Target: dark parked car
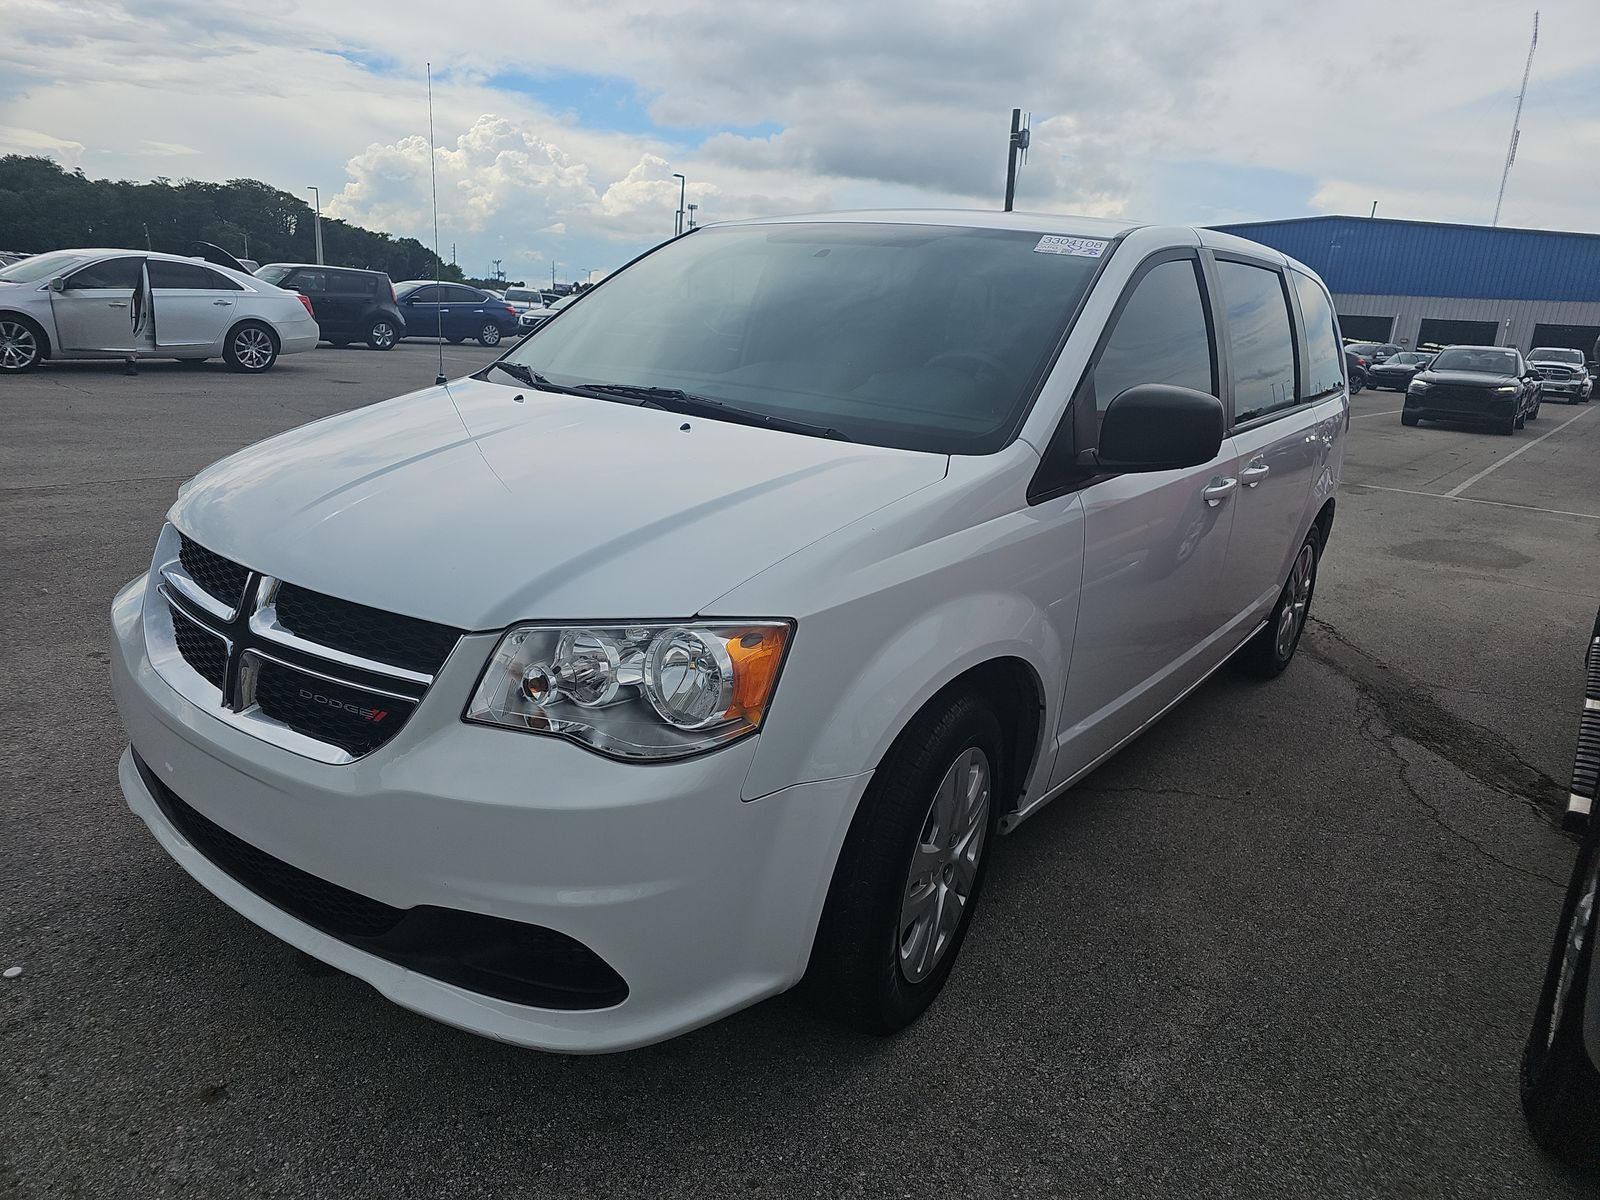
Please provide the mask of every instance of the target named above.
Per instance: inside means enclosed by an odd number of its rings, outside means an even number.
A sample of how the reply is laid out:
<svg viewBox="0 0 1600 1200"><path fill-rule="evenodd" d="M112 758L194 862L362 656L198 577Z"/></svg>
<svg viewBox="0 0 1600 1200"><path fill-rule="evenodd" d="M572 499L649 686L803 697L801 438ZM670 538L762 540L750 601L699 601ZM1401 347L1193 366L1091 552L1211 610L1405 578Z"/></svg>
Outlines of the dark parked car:
<svg viewBox="0 0 1600 1200"><path fill-rule="evenodd" d="M1442 349L1425 368L1416 374L1407 390L1401 418L1403 425L1413 426L1423 419L1489 424L1502 433L1511 434L1528 420L1537 419L1540 405L1540 380L1516 349L1504 347L1459 346Z"/></svg>
<svg viewBox="0 0 1600 1200"><path fill-rule="evenodd" d="M1587 403L1591 397L1594 383L1582 350L1566 348L1537 348L1530 351L1527 357L1532 368L1541 376L1544 396L1553 400L1559 398L1569 403Z"/></svg>
<svg viewBox="0 0 1600 1200"><path fill-rule="evenodd" d="M518 332L517 311L511 305L479 289L459 284L428 281L407 281L395 285L405 324L404 336L442 336L454 344L473 337L485 346L494 346L505 336Z"/></svg>
<svg viewBox="0 0 1600 1200"><path fill-rule="evenodd" d="M1586 690L1565 825L1582 836L1521 1066L1521 1100L1527 1122L1536 1140L1547 1151L1571 1162L1600 1162L1600 1074L1595 1056L1600 1052L1600 980L1595 977L1594 933L1597 892L1600 888L1600 823L1593 821L1592 810L1600 795L1600 620L1597 616L1586 653Z"/></svg>
<svg viewBox="0 0 1600 1200"><path fill-rule="evenodd" d="M310 301L323 340L339 347L362 340L375 350L392 350L405 327L392 283L385 272L314 264L274 263L261 266L254 274L266 282L302 294Z"/></svg>
<svg viewBox="0 0 1600 1200"><path fill-rule="evenodd" d="M1376 365L1385 362L1388 358L1401 351L1401 346L1388 343L1358 342L1346 344L1346 350L1355 352Z"/></svg>
<svg viewBox="0 0 1600 1200"><path fill-rule="evenodd" d="M1412 351L1399 351L1380 363L1376 363L1368 370L1367 385L1375 389L1387 388L1398 391L1405 391L1414 376L1426 367L1433 357L1432 353L1423 353Z"/></svg>
<svg viewBox="0 0 1600 1200"><path fill-rule="evenodd" d="M1372 363L1369 359L1354 352L1346 346L1345 353L1350 394L1358 394L1367 384Z"/></svg>

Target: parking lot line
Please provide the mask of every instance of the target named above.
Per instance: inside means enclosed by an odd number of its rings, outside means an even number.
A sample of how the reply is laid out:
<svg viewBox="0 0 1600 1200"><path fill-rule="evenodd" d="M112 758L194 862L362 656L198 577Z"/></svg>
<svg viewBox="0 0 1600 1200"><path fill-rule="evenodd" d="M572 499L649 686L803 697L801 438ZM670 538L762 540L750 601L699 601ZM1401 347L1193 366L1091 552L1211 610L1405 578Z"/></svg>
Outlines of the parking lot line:
<svg viewBox="0 0 1600 1200"><path fill-rule="evenodd" d="M1523 453L1563 430L1576 421L1589 414L1587 410L1572 417L1548 432L1525 444L1466 480L1444 495L1448 498L1457 498L1466 490Z"/></svg>
<svg viewBox="0 0 1600 1200"><path fill-rule="evenodd" d="M1353 414L1351 419L1362 419L1370 417L1394 415L1403 411L1403 409L1397 409L1393 410L1387 410L1380 412Z"/></svg>
<svg viewBox="0 0 1600 1200"><path fill-rule="evenodd" d="M1355 482L1345 482L1342 486L1361 488L1366 490L1431 498L1514 509L1520 511L1576 517L1600 521L1600 514L1561 510L1460 496L1453 493L1434 493L1410 489L1402 489Z"/></svg>

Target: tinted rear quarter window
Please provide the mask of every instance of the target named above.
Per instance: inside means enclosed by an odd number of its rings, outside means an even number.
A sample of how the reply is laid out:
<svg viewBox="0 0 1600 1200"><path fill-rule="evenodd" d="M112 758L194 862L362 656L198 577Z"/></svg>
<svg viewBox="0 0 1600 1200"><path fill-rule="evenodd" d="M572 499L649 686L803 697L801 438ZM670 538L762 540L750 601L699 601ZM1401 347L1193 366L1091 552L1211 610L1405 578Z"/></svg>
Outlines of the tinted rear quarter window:
<svg viewBox="0 0 1600 1200"><path fill-rule="evenodd" d="M1301 391L1305 398L1317 397L1339 389L1344 383L1343 354L1339 342L1333 308L1327 294L1314 279L1294 271L1291 275L1299 300L1307 347L1307 357Z"/></svg>
<svg viewBox="0 0 1600 1200"><path fill-rule="evenodd" d="M1273 269L1220 259L1217 265L1226 320L1233 381L1234 421L1245 422L1291 406L1296 402L1294 347L1292 329L1281 275Z"/></svg>
<svg viewBox="0 0 1600 1200"><path fill-rule="evenodd" d="M241 290L240 285L217 272L196 264L172 262L163 260L149 260L148 270L151 288L215 290Z"/></svg>

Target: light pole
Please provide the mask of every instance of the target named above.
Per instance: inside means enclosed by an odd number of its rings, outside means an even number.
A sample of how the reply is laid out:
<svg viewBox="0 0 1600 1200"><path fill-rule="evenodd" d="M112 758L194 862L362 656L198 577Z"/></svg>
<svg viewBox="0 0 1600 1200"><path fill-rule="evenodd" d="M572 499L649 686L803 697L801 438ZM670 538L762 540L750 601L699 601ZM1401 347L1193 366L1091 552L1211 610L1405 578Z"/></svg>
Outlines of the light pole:
<svg viewBox="0 0 1600 1200"><path fill-rule="evenodd" d="M586 271L586 284L592 284L592 278L595 268L588 268Z"/></svg>
<svg viewBox="0 0 1600 1200"><path fill-rule="evenodd" d="M556 261L552 260L551 268L552 276L551 274L552 282L551 287L553 292L556 287L556 271L558 264Z"/></svg>
<svg viewBox="0 0 1600 1200"><path fill-rule="evenodd" d="M315 203L315 217L314 221L315 241L315 256L317 265L323 265L324 259L322 237L320 226L320 192L317 186L307 186L314 193Z"/></svg>
<svg viewBox="0 0 1600 1200"><path fill-rule="evenodd" d="M673 173L672 177L680 179L680 203L676 212L675 229L675 237L683 233L683 224L685 212L684 202L686 197L686 180L684 175L680 173Z"/></svg>

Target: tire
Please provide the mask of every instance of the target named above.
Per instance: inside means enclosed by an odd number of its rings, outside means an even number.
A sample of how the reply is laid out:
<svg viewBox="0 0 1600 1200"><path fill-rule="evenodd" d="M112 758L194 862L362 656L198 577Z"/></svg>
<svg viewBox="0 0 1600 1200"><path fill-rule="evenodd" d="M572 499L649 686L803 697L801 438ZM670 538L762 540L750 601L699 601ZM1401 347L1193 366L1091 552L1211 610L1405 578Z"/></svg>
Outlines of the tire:
<svg viewBox="0 0 1600 1200"><path fill-rule="evenodd" d="M380 317L374 319L369 326L364 339L370 349L378 351L389 351L395 347L399 339L398 328L387 318Z"/></svg>
<svg viewBox="0 0 1600 1200"><path fill-rule="evenodd" d="M1513 415L1497 426L1497 431L1502 435L1513 435L1517 429L1521 427L1520 417Z"/></svg>
<svg viewBox="0 0 1600 1200"><path fill-rule="evenodd" d="M343 349L350 345L350 339L341 337L337 338L329 338L325 340L331 347Z"/></svg>
<svg viewBox="0 0 1600 1200"><path fill-rule="evenodd" d="M19 374L34 370L45 357L46 338L39 326L32 321L19 315L0 315L0 373Z"/></svg>
<svg viewBox="0 0 1600 1200"><path fill-rule="evenodd" d="M262 373L274 366L278 353L277 339L269 327L258 321L245 321L229 332L224 350L224 358L231 370L241 373Z"/></svg>
<svg viewBox="0 0 1600 1200"><path fill-rule="evenodd" d="M1363 383L1358 379L1352 379L1350 382L1350 395L1359 395L1363 389Z"/></svg>
<svg viewBox="0 0 1600 1200"><path fill-rule="evenodd" d="M1526 413L1519 412L1515 417L1513 421L1513 430L1521 429L1525 427L1527 417Z"/></svg>
<svg viewBox="0 0 1600 1200"><path fill-rule="evenodd" d="M499 325L492 323L486 323L475 336L482 346L491 347L498 345L502 338L502 334Z"/></svg>
<svg viewBox="0 0 1600 1200"><path fill-rule="evenodd" d="M869 1033L890 1034L910 1025L933 1002L951 972L981 893L1002 798L1009 795L1002 723L988 702L972 693L956 693L925 708L896 740L867 789L840 852L803 985L813 1006L840 1022Z"/></svg>
<svg viewBox="0 0 1600 1200"><path fill-rule="evenodd" d="M1321 549L1320 527L1314 523L1292 562L1289 575L1265 627L1247 642L1235 656L1234 663L1242 673L1262 679L1272 679L1283 673L1292 660L1308 619L1314 592Z"/></svg>
<svg viewBox="0 0 1600 1200"><path fill-rule="evenodd" d="M204 358L185 358L175 360L179 365L192 368L205 364L208 360Z"/></svg>
<svg viewBox="0 0 1600 1200"><path fill-rule="evenodd" d="M1410 412L1402 411L1401 418L1402 425L1412 427L1419 425L1420 421L1420 417Z"/></svg>
<svg viewBox="0 0 1600 1200"><path fill-rule="evenodd" d="M1600 1076L1585 1050L1583 1032L1585 1008L1593 1001L1588 988L1594 948L1594 916L1600 872L1600 841L1591 833L1578 855L1557 928L1542 988L1521 1063L1520 1097L1524 1115L1535 1141L1548 1152L1570 1162L1593 1165L1600 1160Z"/></svg>
<svg viewBox="0 0 1600 1200"><path fill-rule="evenodd" d="M445 341L453 345L462 343L465 339L463 336L458 335L446 335Z"/></svg>
<svg viewBox="0 0 1600 1200"><path fill-rule="evenodd" d="M1542 402L1536 404L1526 417L1526 421L1537 421L1540 413Z"/></svg>

